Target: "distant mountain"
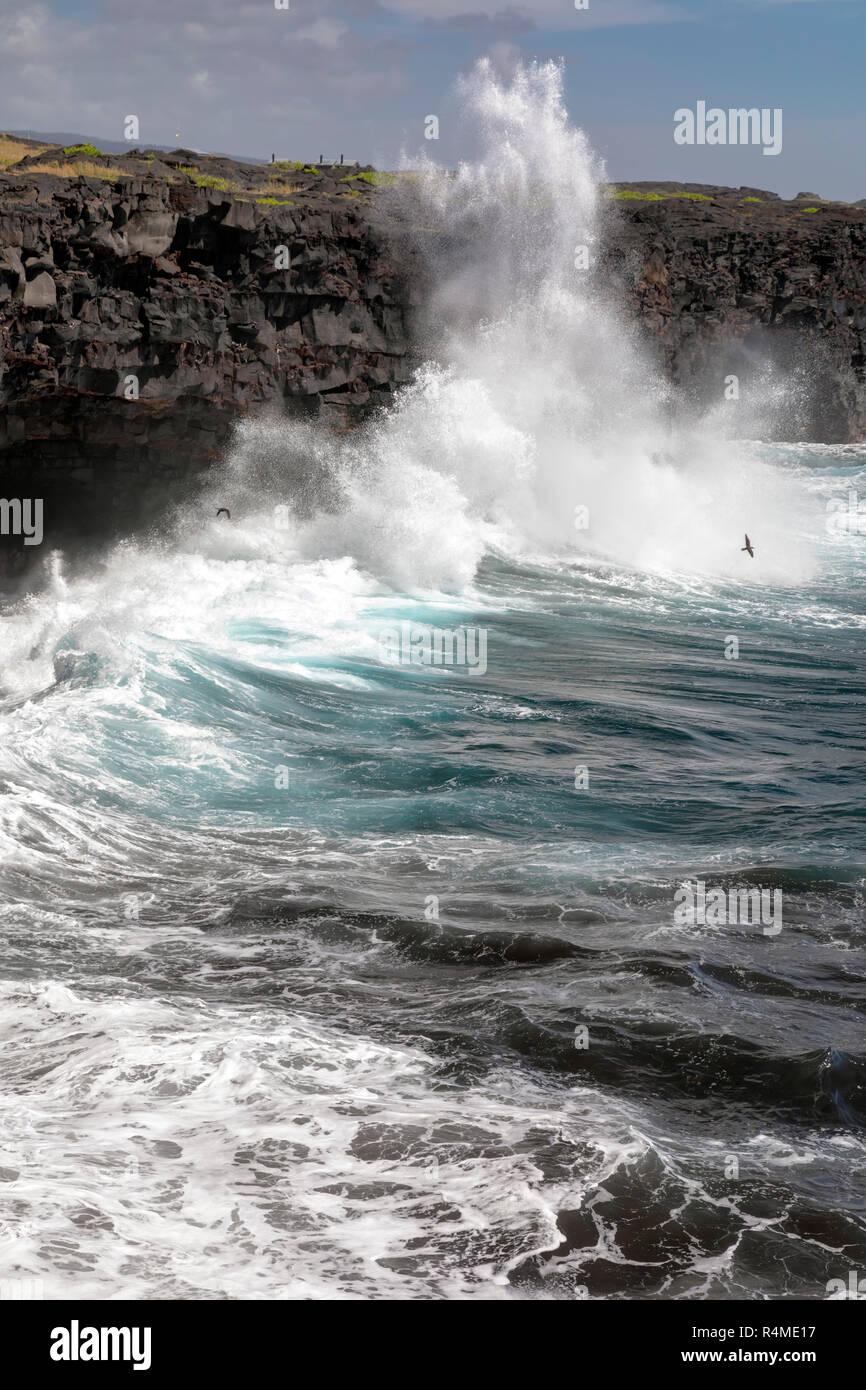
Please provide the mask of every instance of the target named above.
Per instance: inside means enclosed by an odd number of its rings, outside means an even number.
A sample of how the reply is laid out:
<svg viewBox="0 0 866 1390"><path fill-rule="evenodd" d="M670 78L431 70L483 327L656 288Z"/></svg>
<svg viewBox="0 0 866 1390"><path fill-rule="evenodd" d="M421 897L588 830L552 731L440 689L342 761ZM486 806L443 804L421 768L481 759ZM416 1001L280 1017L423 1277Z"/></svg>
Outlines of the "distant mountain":
<svg viewBox="0 0 866 1390"><path fill-rule="evenodd" d="M11 129L6 133L19 137L47 144L66 146L89 143L106 153L121 155L128 153L133 148L148 148L165 152L170 152L179 146L160 145L142 141L114 141L99 137L72 132L47 132L35 130ZM232 155L227 155L222 152L203 151L184 144L183 148L187 148L198 154L213 153L240 163L253 164L263 164L269 161L260 157Z"/></svg>

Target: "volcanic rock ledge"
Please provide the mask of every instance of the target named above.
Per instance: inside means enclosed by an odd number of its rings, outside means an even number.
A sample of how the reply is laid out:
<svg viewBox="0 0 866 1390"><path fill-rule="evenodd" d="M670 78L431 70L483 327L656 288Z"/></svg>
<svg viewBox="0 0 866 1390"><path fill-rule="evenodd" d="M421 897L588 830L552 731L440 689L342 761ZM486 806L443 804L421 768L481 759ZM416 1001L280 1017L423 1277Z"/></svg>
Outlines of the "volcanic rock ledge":
<svg viewBox="0 0 866 1390"><path fill-rule="evenodd" d="M411 375L411 276L400 265L399 234L384 235L369 185L356 179L357 193L345 187L347 172L318 177L315 189L265 204L181 177L67 178L25 172L0 179L0 444L4 496L44 496L47 536L102 534L157 518L165 504L220 457L235 420L253 408L278 407L344 429L387 400Z"/></svg>
<svg viewBox="0 0 866 1390"><path fill-rule="evenodd" d="M414 218L376 187L390 178L356 168L296 169L289 174L186 152L105 156L82 175L69 152L56 151L46 173L44 153L25 157L0 176L0 452L3 496L44 498L46 546L116 534L155 520L223 454L236 419L266 408L317 418L326 426L344 430L389 401L419 363L416 327L426 298L424 241L445 229L409 226ZM610 187L604 197L603 273L681 397L699 408L722 400L725 378L737 374L745 402L769 360L798 384L795 403L788 394L777 418L757 420L769 436L838 442L866 439L866 206L824 203L812 195L788 202L762 190L647 183ZM35 557L9 537L0 537L0 572ZM743 434L755 426L745 412Z"/></svg>
<svg viewBox="0 0 866 1390"><path fill-rule="evenodd" d="M621 184L608 202L604 253L610 275L620 286L622 299L651 343L668 376L699 407L722 401L726 375L739 377L744 435L757 431L764 437L843 443L866 439L866 205L824 202L808 193L788 202L765 190L670 183ZM767 365L776 369L776 381L789 386L767 410Z"/></svg>

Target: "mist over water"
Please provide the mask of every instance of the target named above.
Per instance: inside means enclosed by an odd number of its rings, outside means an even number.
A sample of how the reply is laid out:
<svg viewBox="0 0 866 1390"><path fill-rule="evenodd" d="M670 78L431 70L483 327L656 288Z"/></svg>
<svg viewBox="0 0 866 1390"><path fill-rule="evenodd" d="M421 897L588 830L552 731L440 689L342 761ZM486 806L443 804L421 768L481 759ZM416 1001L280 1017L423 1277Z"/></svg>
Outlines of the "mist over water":
<svg viewBox="0 0 866 1390"><path fill-rule="evenodd" d="M430 234L429 360L392 408L347 438L281 419L248 424L203 496L166 518L161 535L120 544L73 577L55 554L44 590L0 611L0 953L0 1168L5 1173L0 1252L9 1275L42 1279L48 1296L119 1297L824 1298L826 1282L865 1262L862 758L864 538L826 528L827 502L866 486L865 451L732 441L723 403L704 419L680 409L598 272L600 166L566 116L555 66L523 68L506 84L484 63L464 83L466 114L484 134L484 158L447 178L432 168L401 195ZM674 891L692 879L783 891L785 929L773 940L745 927L674 926ZM486 630L487 671L392 667L382 659L381 630L403 621ZM590 248L589 270L574 267L577 246Z"/></svg>
<svg viewBox="0 0 866 1390"><path fill-rule="evenodd" d="M366 572L399 588L461 589L471 581L483 554L597 556L643 569L742 577L743 533L762 538L747 579L799 585L814 573L814 554L805 534L815 520L808 496L785 470L771 464L747 443L728 440L739 405L723 400L725 366L719 359L719 406L707 417L674 421L672 393L599 272L600 165L565 114L559 68L552 63L521 69L507 86L484 60L462 85L466 114L483 131L485 157L447 177L430 164L393 197L408 204L417 225L429 225L432 295L427 317L433 358L390 409L350 443L322 442L305 426L256 423L243 430L232 476L226 480L241 512L256 509L256 528L269 525L259 508L261 472L250 458L316 459L314 478L328 480L331 510L298 527L293 538L306 558L351 554ZM777 421L784 386L768 377L768 405ZM747 402L749 425L760 426L761 402ZM277 483L270 501L286 500Z"/></svg>

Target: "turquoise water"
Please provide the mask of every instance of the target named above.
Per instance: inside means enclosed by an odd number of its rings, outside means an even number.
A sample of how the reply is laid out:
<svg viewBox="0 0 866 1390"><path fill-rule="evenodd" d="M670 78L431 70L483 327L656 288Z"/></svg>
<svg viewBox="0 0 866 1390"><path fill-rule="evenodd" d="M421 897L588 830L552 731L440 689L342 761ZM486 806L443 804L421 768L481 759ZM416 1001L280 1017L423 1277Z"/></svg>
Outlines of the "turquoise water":
<svg viewBox="0 0 866 1390"><path fill-rule="evenodd" d="M18 1276L42 1277L50 1297L74 1287L90 1296L586 1297L814 1297L866 1254L864 1219L863 617L864 538L814 532L818 575L804 587L637 571L594 558L526 562L491 552L464 594L400 597L346 560L286 563L231 555L247 543L210 523L184 546L122 547L89 576L54 579L45 594L3 614L6 650L20 655L2 712L3 1145L5 1257ZM445 627L472 625L487 631L487 672L388 665L376 636L396 618ZM750 924L676 926L673 893L697 878L712 885L782 889L783 927L775 937ZM864 479L860 452L767 450L807 487L817 511ZM71 649L90 657L52 684L54 654ZM739 659L724 658L728 636L739 636Z"/></svg>
<svg viewBox="0 0 866 1390"><path fill-rule="evenodd" d="M0 1030L0 1255L7 1278L40 1280L45 1297L120 1298L816 1298L866 1263L863 844L864 533L838 510L866 492L863 448L753 444L765 407L778 419L791 388L770 372L726 400L724 346L718 346L719 404L698 418L676 399L609 295L597 257L599 166L563 108L558 68L521 69L506 89L482 65L463 93L487 143L480 163L412 186L432 229L428 359L392 407L350 438L273 418L245 425L201 496L166 514L160 531L77 562L47 555L40 588L0 612ZM678 893L697 884L779 900L771 921L678 914ZM411 634L472 634L475 665L394 663L394 632ZM591 248L590 274L575 273L575 245Z"/></svg>

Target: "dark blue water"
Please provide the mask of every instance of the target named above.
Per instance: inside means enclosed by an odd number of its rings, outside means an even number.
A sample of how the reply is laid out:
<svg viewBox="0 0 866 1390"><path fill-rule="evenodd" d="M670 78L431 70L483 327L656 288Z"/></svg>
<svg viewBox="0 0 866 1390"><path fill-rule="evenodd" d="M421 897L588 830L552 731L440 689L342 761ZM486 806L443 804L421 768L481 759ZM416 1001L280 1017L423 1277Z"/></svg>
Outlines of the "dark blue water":
<svg viewBox="0 0 866 1390"><path fill-rule="evenodd" d="M45 592L3 612L2 817L2 1256L6 1279L38 1278L47 1296L107 1297L827 1298L827 1281L866 1264L864 969L864 536L824 528L825 502L864 482L862 453L788 448L767 453L815 499L808 574L770 582L758 566L718 577L561 552L544 558L492 548L461 592L401 592L347 557L280 556L253 525L120 549L75 577L58 560ZM485 632L487 669L394 665L382 658L381 631L400 622ZM780 931L749 922L677 923L674 893L699 879L709 887L781 891Z"/></svg>

